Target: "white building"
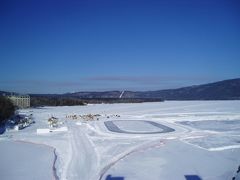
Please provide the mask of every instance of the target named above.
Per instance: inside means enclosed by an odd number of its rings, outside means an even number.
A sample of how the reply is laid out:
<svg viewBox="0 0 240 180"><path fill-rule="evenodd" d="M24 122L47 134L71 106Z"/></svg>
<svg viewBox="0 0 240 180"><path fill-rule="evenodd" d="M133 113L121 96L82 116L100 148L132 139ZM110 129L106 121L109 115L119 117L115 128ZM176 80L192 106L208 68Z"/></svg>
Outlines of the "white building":
<svg viewBox="0 0 240 180"><path fill-rule="evenodd" d="M12 96L8 96L8 97L12 102L14 105L20 108L26 108L30 107L30 96L28 95L10 95Z"/></svg>

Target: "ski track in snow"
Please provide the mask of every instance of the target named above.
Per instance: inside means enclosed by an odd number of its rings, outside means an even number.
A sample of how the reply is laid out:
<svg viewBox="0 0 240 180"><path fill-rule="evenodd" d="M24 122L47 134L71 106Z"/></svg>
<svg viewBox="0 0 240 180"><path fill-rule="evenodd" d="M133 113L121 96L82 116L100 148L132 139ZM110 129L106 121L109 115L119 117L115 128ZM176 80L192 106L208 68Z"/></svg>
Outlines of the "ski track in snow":
<svg viewBox="0 0 240 180"><path fill-rule="evenodd" d="M102 180L103 176L105 175L108 170L121 160L122 160L128 156L129 156L134 153L147 150L151 148L158 148L164 145L164 141L160 140L160 142L156 143L152 143L150 146L148 142L148 145L144 145L144 144L139 147L135 147L120 155L118 156L120 157L116 157L110 161L113 161L107 165L101 170L99 180Z"/></svg>

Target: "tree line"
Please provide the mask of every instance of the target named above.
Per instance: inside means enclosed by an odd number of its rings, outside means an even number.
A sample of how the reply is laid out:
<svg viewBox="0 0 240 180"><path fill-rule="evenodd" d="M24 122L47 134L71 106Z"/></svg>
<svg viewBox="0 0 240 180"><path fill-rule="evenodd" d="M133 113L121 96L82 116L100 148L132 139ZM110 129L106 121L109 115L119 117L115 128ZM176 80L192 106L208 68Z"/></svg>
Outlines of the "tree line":
<svg viewBox="0 0 240 180"><path fill-rule="evenodd" d="M12 102L7 98L3 96L0 96L0 125L6 122L6 120L12 116L12 114L13 116L15 112L15 108Z"/></svg>
<svg viewBox="0 0 240 180"><path fill-rule="evenodd" d="M54 97L46 97L39 96L35 97L31 97L31 103L30 101L31 107L48 106L70 106L81 105L85 105L85 104L82 100L78 99L70 98Z"/></svg>

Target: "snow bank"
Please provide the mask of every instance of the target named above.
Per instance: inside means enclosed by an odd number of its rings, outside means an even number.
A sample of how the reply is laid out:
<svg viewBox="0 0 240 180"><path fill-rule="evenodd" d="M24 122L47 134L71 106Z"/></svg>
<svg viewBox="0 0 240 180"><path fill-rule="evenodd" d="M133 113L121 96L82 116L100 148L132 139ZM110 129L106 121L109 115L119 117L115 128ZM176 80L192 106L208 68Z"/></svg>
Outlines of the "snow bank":
<svg viewBox="0 0 240 180"><path fill-rule="evenodd" d="M37 129L37 134L45 134L50 133L50 129Z"/></svg>
<svg viewBox="0 0 240 180"><path fill-rule="evenodd" d="M52 132L64 132L68 131L68 128L66 127L62 127L52 130Z"/></svg>

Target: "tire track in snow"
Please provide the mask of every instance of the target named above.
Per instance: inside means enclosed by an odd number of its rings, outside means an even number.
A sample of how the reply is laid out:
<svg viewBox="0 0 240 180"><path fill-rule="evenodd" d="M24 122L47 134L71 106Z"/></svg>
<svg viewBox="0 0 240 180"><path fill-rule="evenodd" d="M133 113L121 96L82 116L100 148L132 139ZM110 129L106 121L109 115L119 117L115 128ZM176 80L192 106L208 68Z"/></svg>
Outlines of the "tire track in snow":
<svg viewBox="0 0 240 180"><path fill-rule="evenodd" d="M71 179L91 180L95 180L94 177L97 173L97 165L96 160L97 158L95 150L88 138L86 134L86 128L81 127L74 124L69 124L72 134L71 140L72 148L72 159L69 165L68 172L67 171L68 176L67 177Z"/></svg>
<svg viewBox="0 0 240 180"><path fill-rule="evenodd" d="M104 175L106 174L109 169L115 165L121 160L122 160L127 157L133 154L134 153L141 152L139 151L144 151L148 150L152 148L157 148L162 146L165 145L165 141L164 141L162 139L158 140L156 143L150 142L149 144L149 142L133 148L134 149L131 149L127 152L123 154L122 154L118 157L116 159L112 159L112 162L111 162L102 169L99 174L99 179L97 180L103 180Z"/></svg>

